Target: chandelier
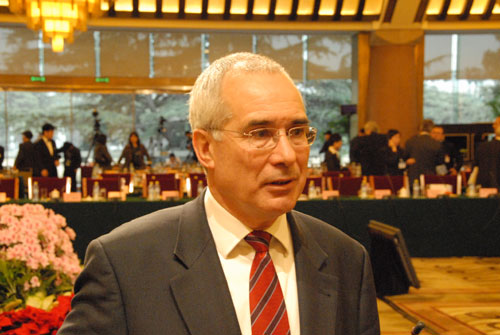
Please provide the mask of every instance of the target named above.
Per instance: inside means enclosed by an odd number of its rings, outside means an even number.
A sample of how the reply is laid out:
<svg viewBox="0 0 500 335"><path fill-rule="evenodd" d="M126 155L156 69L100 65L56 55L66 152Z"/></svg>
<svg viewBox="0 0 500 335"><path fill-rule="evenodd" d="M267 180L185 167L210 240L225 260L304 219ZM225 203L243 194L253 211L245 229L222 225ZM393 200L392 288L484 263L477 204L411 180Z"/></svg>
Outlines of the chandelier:
<svg viewBox="0 0 500 335"><path fill-rule="evenodd" d="M100 0L9 0L9 7L10 11L16 14L26 15L28 28L35 30L42 30L43 34L43 41L48 44L51 38L53 52L62 52L64 49L64 41L71 43L73 42L73 33L75 29L82 31L86 31L87 16L93 16L95 17L100 15Z"/></svg>

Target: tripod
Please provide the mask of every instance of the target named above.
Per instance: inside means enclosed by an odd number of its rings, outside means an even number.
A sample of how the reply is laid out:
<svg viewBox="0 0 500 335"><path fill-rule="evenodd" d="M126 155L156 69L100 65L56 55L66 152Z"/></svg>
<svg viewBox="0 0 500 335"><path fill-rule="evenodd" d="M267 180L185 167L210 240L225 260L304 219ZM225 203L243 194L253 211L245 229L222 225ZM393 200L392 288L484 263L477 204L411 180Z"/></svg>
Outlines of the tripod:
<svg viewBox="0 0 500 335"><path fill-rule="evenodd" d="M94 125L93 127L94 133L92 137L91 145L87 153L86 157L83 164L87 165L88 160L91 153L95 145L97 137L102 134L100 130L100 121L98 117L98 112L95 108L92 112L92 116L94 117Z"/></svg>

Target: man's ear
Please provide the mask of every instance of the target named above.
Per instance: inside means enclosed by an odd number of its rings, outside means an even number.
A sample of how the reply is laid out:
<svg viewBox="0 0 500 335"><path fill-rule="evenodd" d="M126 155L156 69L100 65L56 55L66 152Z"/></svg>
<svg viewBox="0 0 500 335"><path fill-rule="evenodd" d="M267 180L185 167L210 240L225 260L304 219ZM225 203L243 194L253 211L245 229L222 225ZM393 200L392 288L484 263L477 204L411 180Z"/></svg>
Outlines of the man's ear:
<svg viewBox="0 0 500 335"><path fill-rule="evenodd" d="M200 129L195 129L193 132L193 147L196 153L199 162L205 169L209 169L214 167L213 147L213 142L214 140L210 133L204 130Z"/></svg>

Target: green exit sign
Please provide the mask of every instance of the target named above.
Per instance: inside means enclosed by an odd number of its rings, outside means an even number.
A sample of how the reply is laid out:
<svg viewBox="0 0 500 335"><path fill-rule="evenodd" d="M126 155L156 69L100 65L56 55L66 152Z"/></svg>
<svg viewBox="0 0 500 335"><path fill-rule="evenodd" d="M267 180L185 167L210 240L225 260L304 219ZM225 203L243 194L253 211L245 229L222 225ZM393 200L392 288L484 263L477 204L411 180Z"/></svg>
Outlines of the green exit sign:
<svg viewBox="0 0 500 335"><path fill-rule="evenodd" d="M30 80L33 82L45 82L46 80L45 76L31 76Z"/></svg>
<svg viewBox="0 0 500 335"><path fill-rule="evenodd" d="M107 77L96 77L95 80L98 83L109 83L109 78Z"/></svg>

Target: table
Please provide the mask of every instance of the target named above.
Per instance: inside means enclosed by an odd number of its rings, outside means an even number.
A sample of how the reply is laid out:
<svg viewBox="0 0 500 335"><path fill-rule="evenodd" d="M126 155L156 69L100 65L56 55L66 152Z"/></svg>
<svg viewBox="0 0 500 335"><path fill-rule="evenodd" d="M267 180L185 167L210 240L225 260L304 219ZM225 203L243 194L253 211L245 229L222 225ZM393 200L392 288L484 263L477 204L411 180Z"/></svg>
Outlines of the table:
<svg viewBox="0 0 500 335"><path fill-rule="evenodd" d="M357 240L369 249L370 243L367 227L369 220L376 220L400 228L406 241L411 257L490 256L500 256L500 198L485 198L398 199L364 200L353 198L339 198L332 200L319 200L299 201L296 206L297 210L321 219L338 228ZM156 210L181 204L186 201L146 201L137 199L124 202L43 203L43 205L66 217L69 226L75 230L77 237L74 243L75 249L82 260L87 246L91 240L136 217L150 213Z"/></svg>

